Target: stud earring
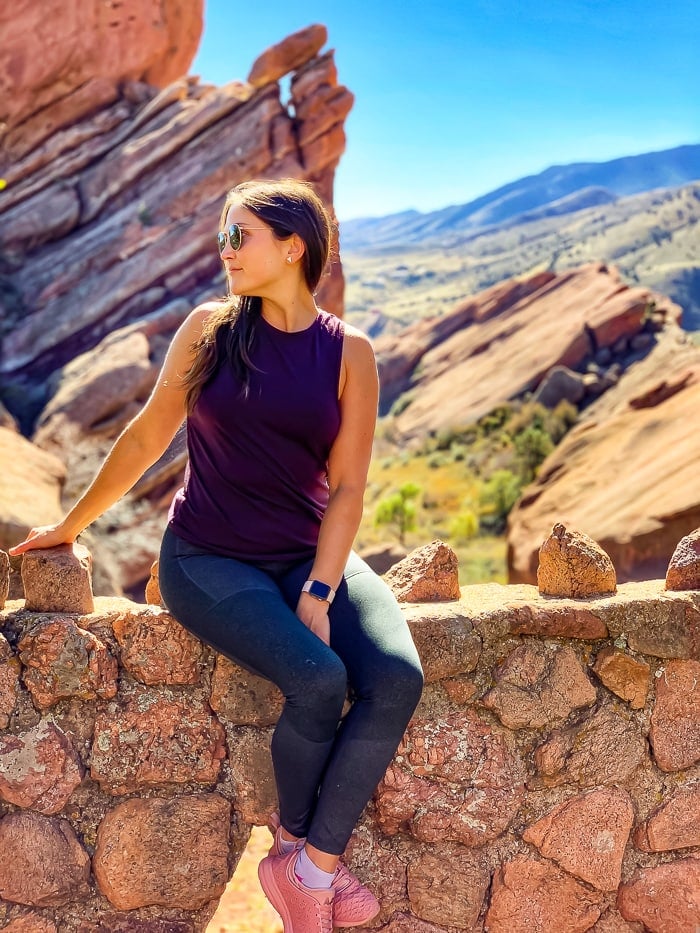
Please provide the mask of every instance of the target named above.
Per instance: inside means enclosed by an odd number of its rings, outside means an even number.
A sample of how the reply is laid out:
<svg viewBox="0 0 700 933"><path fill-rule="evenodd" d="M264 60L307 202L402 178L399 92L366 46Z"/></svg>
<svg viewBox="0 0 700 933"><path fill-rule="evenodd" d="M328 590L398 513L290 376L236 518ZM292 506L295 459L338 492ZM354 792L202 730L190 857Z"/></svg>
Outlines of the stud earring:
<svg viewBox="0 0 700 933"><path fill-rule="evenodd" d="M287 263L292 263L292 258L291 256L287 256L286 259Z"/></svg>

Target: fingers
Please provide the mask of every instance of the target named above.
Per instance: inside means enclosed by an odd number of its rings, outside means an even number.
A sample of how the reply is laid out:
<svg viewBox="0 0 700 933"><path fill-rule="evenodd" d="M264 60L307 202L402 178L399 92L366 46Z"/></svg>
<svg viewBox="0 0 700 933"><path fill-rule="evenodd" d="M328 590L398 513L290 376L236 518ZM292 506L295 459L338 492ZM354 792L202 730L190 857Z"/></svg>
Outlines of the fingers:
<svg viewBox="0 0 700 933"><path fill-rule="evenodd" d="M32 528L23 541L7 550L11 556L18 556L30 550L42 548L50 548L65 543L69 543L65 535L61 533L55 526L44 526L36 528Z"/></svg>

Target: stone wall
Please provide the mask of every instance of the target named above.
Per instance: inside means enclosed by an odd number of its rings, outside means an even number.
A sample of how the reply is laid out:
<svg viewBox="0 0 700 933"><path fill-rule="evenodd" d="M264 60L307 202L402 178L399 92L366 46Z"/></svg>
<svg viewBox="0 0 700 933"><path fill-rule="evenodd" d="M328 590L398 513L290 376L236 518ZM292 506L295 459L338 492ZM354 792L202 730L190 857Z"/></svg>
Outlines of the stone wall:
<svg viewBox="0 0 700 933"><path fill-rule="evenodd" d="M483 584L455 590L445 546L434 545L387 576L400 599L441 599L403 604L427 674L423 698L395 758L350 843L348 863L379 895L383 909L371 928L389 933L635 931L696 933L700 915L700 590L667 590L665 580L624 584L608 595L578 598L543 596L536 586ZM163 608L115 598L91 598L90 557L82 548L26 554L22 574L26 598L7 602L0 618L0 929L9 933L192 933L205 930L254 824L263 824L276 803L267 745L282 702L277 690L199 644ZM7 594L8 561L0 551L0 606ZM160 601L154 581L147 598Z"/></svg>

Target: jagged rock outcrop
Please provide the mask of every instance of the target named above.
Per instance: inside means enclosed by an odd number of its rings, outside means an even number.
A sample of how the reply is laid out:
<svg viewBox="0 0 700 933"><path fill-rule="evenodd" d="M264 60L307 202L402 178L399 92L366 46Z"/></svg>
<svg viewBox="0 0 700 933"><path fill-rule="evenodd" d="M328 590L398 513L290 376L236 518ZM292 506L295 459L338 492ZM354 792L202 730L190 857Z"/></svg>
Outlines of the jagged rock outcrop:
<svg viewBox="0 0 700 933"><path fill-rule="evenodd" d="M541 272L521 281L507 280L468 299L444 316L422 320L402 330L398 335L379 338L376 344L382 387L382 410L384 414L406 392L395 421L395 431L407 438L475 421L501 402L536 390L551 371L560 366L585 371L589 363L605 371L619 364L611 375L613 382L622 367L650 350L656 333L667 322L679 322L682 310L668 299L643 288L625 286L615 268L596 263L563 273ZM591 381L589 399L602 391L595 380Z"/></svg>
<svg viewBox="0 0 700 933"><path fill-rule="evenodd" d="M589 599L543 597L533 585L467 585L453 601L402 604L427 676L423 696L398 750L349 843L348 864L378 895L382 909L372 929L392 933L523 933L535 929L569 933L626 930L693 931L700 905L700 810L700 591L668 591L663 579L621 585L615 594ZM70 612L68 588L58 586L54 612L31 612L21 600L10 601L0 613L0 887L0 928L21 933L136 933L203 933L254 825L264 825L276 803L268 743L282 700L278 689L205 647L163 609L120 598L95 598L94 612ZM409 556L422 576L440 577L445 558L435 546ZM28 600L51 589L35 566L27 576ZM58 559L58 573L72 572Z"/></svg>
<svg viewBox="0 0 700 933"><path fill-rule="evenodd" d="M353 95L339 83L332 52L322 52L328 33L323 25L311 25L263 52L252 66L249 79L214 88L185 75L195 52L201 24L201 5L170 0L145 24L143 8L131 2L97 6L87 0L72 0L47 39L43 67L32 45L45 32L30 28L38 12L6 10L0 16L6 56L0 59L0 87L23 86L7 104L6 125L0 137L0 175L7 185L0 192L0 389L3 442L17 476L10 487L0 483L0 544L15 544L28 527L57 519L59 493L65 507L82 491L118 434L150 393L171 336L193 306L226 291L214 238L225 191L245 178L293 176L311 181L332 211L334 172L345 145L344 120L352 105ZM97 591L118 593L143 583L157 550L167 501L179 482L185 460L182 436L111 516L92 528L90 544L107 572ZM338 250L319 291L319 302L329 310L342 315L343 279ZM26 452L16 426L52 457ZM279 79L291 72L290 102L281 102ZM46 490L31 502L31 483L37 474ZM27 468L27 456L41 463L39 474Z"/></svg>
<svg viewBox="0 0 700 933"><path fill-rule="evenodd" d="M145 4L139 0L110 0L98 3L93 0L45 0L40 4L5 4L0 11L0 30L3 39L0 51L0 120L5 126L6 137L1 141L3 158L18 161L54 133L71 126L105 104L114 102L119 97L119 84L125 79L145 82L156 87L163 87L187 72L196 52L202 32L204 0L166 0L157 4Z"/></svg>
<svg viewBox="0 0 700 933"><path fill-rule="evenodd" d="M619 383L594 403L540 467L539 473L510 514L508 524L508 569L510 582L535 582L540 543L554 522L561 521L593 538L612 559L619 581L663 576L677 542L700 526L700 487L696 469L700 458L700 435L696 427L700 401L700 349L687 342L682 331L668 333L644 360L638 362L620 377Z"/></svg>
<svg viewBox="0 0 700 933"><path fill-rule="evenodd" d="M345 145L343 123L354 98L338 81L332 52L321 54L327 31L320 24L301 31L265 53L253 67L254 81L234 81L218 89L183 75L189 60L181 57L181 78L165 68L149 77L150 47L145 33L140 69L126 55L120 74L112 73L120 58L117 53L135 25L127 7L106 37L88 16L81 25L81 41L73 51L94 69L94 55L103 56L111 90L107 100L95 95L86 111L63 113L63 100L45 105L42 116L56 115L50 131L23 150L16 139L30 119L7 126L0 148L0 168L7 185L0 195L0 298L3 307L0 389L5 404L27 432L55 389L62 367L119 327L170 311L175 325L196 302L225 292L214 236L225 191L250 176L293 176L311 180L331 209L334 171ZM342 272L337 255L330 274L324 281L321 300L329 310L342 313ZM291 101L282 104L278 77L291 71ZM160 90L147 81L177 79ZM167 16L176 15L178 4L172 3ZM29 54L23 45L16 54Z"/></svg>

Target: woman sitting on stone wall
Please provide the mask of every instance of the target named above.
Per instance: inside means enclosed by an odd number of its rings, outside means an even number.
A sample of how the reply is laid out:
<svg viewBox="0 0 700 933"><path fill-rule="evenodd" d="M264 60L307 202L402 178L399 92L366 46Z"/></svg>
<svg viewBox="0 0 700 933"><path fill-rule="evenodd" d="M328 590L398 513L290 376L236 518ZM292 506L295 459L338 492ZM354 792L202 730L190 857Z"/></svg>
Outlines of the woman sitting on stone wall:
<svg viewBox="0 0 700 933"><path fill-rule="evenodd" d="M34 529L11 554L68 543L123 495L164 452L186 416L189 460L183 487L174 496L160 554L159 583L166 606L183 625L217 651L276 684L287 699L270 744L279 801L279 823L270 853L258 867L262 888L283 919L285 933L329 933L334 926L364 925L379 911L377 899L339 862L355 825L395 751L423 688L420 663L404 618L389 589L351 549L359 525L377 411L378 381L372 347L364 335L316 306L313 294L330 256L330 222L323 205L308 184L287 180L246 182L228 193L222 213L217 245L228 277L229 298L197 307L177 330L155 388L143 409L122 432L89 488L59 523ZM348 691L352 705L341 715Z"/></svg>

